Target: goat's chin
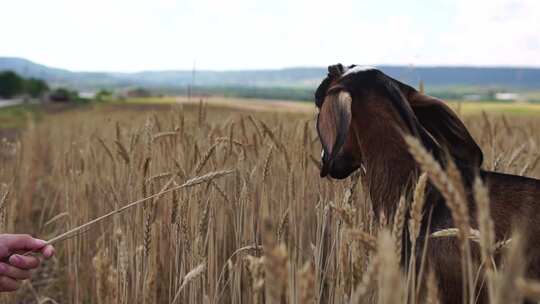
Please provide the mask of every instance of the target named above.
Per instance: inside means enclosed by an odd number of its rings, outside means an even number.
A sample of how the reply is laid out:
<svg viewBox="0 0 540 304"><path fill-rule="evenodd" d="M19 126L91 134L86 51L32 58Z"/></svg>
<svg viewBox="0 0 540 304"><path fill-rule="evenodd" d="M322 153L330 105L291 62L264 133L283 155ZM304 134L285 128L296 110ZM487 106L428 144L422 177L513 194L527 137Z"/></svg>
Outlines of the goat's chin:
<svg viewBox="0 0 540 304"><path fill-rule="evenodd" d="M331 178L340 180L348 177L353 173L361 167L359 166L349 166L343 167L333 166L335 167L330 170L329 174Z"/></svg>
<svg viewBox="0 0 540 304"><path fill-rule="evenodd" d="M333 159L329 160L323 157L322 162L323 165L321 169L320 176L325 177L329 176L334 179L344 179L350 176L350 175L361 167L361 162L360 162L347 154L341 154Z"/></svg>

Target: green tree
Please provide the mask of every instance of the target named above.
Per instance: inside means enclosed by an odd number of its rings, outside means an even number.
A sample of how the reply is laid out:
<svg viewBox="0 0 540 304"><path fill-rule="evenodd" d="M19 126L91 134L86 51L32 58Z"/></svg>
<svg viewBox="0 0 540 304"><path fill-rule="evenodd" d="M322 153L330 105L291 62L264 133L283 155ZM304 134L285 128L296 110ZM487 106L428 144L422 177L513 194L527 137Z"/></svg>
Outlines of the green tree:
<svg viewBox="0 0 540 304"><path fill-rule="evenodd" d="M15 73L11 71L0 72L0 97L5 98L10 98L14 96L23 92L24 86L24 80L19 76Z"/></svg>
<svg viewBox="0 0 540 304"><path fill-rule="evenodd" d="M48 87L47 83L42 80L34 78L31 78L27 80L26 79L24 89L25 93L29 94L31 97L36 98L40 97L45 93L49 91L49 87Z"/></svg>

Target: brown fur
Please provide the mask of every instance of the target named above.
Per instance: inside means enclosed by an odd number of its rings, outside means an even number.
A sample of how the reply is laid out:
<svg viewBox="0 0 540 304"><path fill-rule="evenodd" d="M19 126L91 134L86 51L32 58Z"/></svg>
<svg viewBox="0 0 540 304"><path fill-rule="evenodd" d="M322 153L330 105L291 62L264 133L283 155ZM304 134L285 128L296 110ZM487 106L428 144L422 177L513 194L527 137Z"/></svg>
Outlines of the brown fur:
<svg viewBox="0 0 540 304"><path fill-rule="evenodd" d="M378 71L368 71L341 77L335 71L344 71L343 67L330 68L329 77L323 81L316 94L316 101L318 108L334 100L327 96L330 88L338 86L352 96L351 114L352 118L348 130L327 130L340 124L336 121L318 126L320 138L328 139L327 132L346 133L347 137L343 144L334 148L340 149L323 159L323 163L332 163L325 173L338 178L344 178L362 165L365 169L363 182L369 192L376 216L382 211L387 216L392 216L396 210L401 193L410 194L419 172L419 168L409 153L402 135L408 133L418 137L444 166L448 154L455 162L462 175L469 198L470 221L473 228L477 228L475 208L471 193L471 184L475 175L480 174L490 190L492 216L495 226L497 242L508 238L517 221L530 236L526 253L530 259L527 273L530 277L540 279L540 180L485 171L481 170L482 152L462 122L443 101L420 93L414 89L391 78ZM462 303L462 277L460 263L459 246L455 237L430 240L427 252L428 263L436 273L442 298L444 303ZM428 228L428 233L454 227L449 210L439 192L432 185L428 185L424 212L431 217L424 219L418 244L422 245ZM404 257L410 256L410 242L404 245ZM473 247L473 259L480 260L478 248ZM486 301L485 292L480 293L479 304ZM404 237L405 243L409 237ZM421 248L415 252L422 252Z"/></svg>

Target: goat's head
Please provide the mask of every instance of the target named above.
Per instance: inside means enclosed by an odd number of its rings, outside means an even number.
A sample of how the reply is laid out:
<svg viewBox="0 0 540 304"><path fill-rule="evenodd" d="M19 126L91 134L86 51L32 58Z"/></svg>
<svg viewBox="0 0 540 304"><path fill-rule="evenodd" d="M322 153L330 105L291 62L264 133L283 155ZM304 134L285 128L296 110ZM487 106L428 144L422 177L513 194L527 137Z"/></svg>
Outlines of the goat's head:
<svg viewBox="0 0 540 304"><path fill-rule="evenodd" d="M361 138L368 132L378 132L373 129L375 125L384 127L386 131L381 131L381 134L368 134L375 136L388 136L390 130L412 134L420 138L425 145L436 154L442 155L448 153L461 166L477 168L481 166L483 157L482 152L461 121L443 101L420 93L413 88L386 75L377 69L354 66L346 67L339 64L328 67L328 76L322 81L315 94L315 102L319 112L317 119L317 129L323 149L321 177L329 176L339 179L345 178L363 165L362 152L359 145L362 140L369 142L369 138Z"/></svg>

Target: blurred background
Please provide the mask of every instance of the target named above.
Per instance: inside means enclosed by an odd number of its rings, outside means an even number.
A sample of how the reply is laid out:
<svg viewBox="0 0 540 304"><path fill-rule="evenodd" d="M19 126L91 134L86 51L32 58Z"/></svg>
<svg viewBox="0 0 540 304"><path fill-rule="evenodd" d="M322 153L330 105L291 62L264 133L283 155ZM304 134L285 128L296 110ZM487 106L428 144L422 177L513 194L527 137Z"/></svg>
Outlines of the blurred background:
<svg viewBox="0 0 540 304"><path fill-rule="evenodd" d="M157 96L210 96L249 97L266 99L311 100L314 89L326 72L326 66L337 63L377 66L390 75L415 86L423 82L428 93L452 100L522 102L540 102L540 2L535 0L504 0L364 1L261 1L161 0L147 1L107 0L85 1L54 0L48 1L19 0L2 2L0 14L0 70L17 73L1 73L0 106L18 103L12 99L60 101Z"/></svg>

